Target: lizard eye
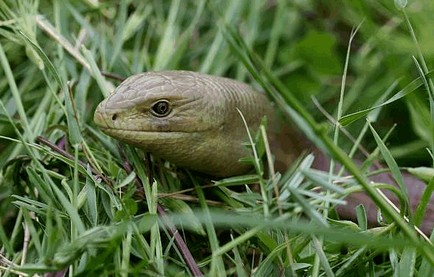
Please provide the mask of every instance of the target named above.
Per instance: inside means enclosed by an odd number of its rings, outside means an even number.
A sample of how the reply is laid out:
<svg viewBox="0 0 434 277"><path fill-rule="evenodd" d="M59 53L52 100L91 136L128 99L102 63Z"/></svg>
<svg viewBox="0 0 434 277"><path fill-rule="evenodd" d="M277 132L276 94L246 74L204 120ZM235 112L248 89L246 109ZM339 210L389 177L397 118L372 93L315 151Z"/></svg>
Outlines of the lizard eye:
<svg viewBox="0 0 434 277"><path fill-rule="evenodd" d="M166 100L161 100L152 105L151 112L156 116L161 117L163 117L169 114L171 110L170 107L169 102Z"/></svg>

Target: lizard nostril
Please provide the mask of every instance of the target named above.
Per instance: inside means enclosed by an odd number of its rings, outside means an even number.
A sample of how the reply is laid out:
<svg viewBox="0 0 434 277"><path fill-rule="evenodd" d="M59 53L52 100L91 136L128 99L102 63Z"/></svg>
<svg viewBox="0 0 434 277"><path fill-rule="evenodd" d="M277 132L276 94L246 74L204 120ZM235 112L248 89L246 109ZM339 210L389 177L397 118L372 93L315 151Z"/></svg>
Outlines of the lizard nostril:
<svg viewBox="0 0 434 277"><path fill-rule="evenodd" d="M113 114L112 117L112 121L115 121L117 118L117 114Z"/></svg>

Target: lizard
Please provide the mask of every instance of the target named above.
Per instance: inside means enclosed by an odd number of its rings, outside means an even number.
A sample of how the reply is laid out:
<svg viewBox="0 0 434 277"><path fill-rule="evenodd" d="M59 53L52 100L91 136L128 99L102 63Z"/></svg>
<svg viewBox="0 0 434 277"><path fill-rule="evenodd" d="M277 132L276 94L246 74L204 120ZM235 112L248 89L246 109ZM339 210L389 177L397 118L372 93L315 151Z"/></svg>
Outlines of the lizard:
<svg viewBox="0 0 434 277"><path fill-rule="evenodd" d="M244 116L247 125L254 130L258 128L264 115L269 119L269 138L271 151L275 156L275 166L277 171L284 172L293 161L306 149L318 156L312 166L317 169L326 170L330 161L300 133L286 123L279 122L275 107L263 92L255 90L248 84L227 78L189 71L158 71L134 74L119 85L112 94L100 103L95 110L94 121L103 132L112 137L125 142L179 166L218 178L234 176L248 172L253 166L238 162L242 158L248 156L250 151L241 144L247 139L245 124L239 112ZM361 203L367 207L368 224L372 226L377 224L376 208L373 202L366 194L358 193L346 197L348 205L335 207L339 215L346 219L356 220L355 207ZM403 174L409 193L411 208L414 211L424 190L425 183L408 174ZM434 198L431 198L425 217L420 227L424 233L430 233L434 224ZM381 174L372 179L384 183L394 183L387 174ZM386 193L395 204L399 200L390 193Z"/></svg>

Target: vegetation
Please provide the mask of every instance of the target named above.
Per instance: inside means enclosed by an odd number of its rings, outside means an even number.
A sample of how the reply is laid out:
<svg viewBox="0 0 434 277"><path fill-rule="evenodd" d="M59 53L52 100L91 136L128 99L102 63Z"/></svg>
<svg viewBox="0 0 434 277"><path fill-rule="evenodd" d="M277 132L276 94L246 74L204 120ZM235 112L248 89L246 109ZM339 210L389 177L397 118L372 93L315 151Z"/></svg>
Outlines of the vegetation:
<svg viewBox="0 0 434 277"><path fill-rule="evenodd" d="M347 154L361 143L372 153L367 159L368 165L380 154L400 184L398 165L410 167L432 166L434 147L434 109L432 75L434 8L430 1L292 1L276 0L232 1L226 0L172 1L45 1L7 0L0 3L0 276L42 276L49 272L64 276L185 276L202 274L208 276L434 276L434 248L429 238L420 236L412 224L418 225L434 188L433 175L429 169L420 168L429 185L416 214L406 214L410 222L404 220L405 209L395 212L373 187L391 187L384 184L368 185L365 175ZM303 157L286 172L263 175L261 168L266 167L258 157L249 160L257 166L256 173L212 182L156 159L151 166L147 155L132 147L121 145L98 130L93 122L93 110L120 82L100 72L126 77L135 73L154 70L190 70L234 78L264 89L310 138L325 149L355 177L351 182L330 174L309 169L313 156ZM364 207L357 207L357 224L339 219L334 209L350 192L365 190L389 220L376 228L367 229ZM357 139L355 143L335 129L337 119ZM254 142L259 154L267 155L261 135L257 135ZM400 186L399 195L408 202L407 191ZM319 106L325 109L335 120L330 121Z"/></svg>

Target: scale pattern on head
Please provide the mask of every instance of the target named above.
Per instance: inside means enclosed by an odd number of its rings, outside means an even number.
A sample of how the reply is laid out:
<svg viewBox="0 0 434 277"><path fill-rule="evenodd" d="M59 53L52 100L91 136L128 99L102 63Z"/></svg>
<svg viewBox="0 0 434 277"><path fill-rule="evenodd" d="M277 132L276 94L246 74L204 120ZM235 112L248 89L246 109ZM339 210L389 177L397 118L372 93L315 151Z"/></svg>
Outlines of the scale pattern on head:
<svg viewBox="0 0 434 277"><path fill-rule="evenodd" d="M263 115L271 115L270 105L266 98L263 94L253 91L251 87L243 83L224 78L186 71L163 71L161 72L148 72L134 75L127 79L106 99L100 103L95 113L95 122L106 133L111 136L137 146L160 157L179 165L217 176L231 166L238 172L247 166L238 163L238 159L248 154L240 144L246 138L242 121L237 109L241 110L249 126L256 129Z"/></svg>

